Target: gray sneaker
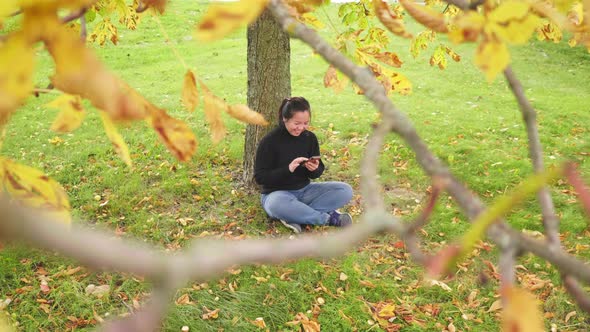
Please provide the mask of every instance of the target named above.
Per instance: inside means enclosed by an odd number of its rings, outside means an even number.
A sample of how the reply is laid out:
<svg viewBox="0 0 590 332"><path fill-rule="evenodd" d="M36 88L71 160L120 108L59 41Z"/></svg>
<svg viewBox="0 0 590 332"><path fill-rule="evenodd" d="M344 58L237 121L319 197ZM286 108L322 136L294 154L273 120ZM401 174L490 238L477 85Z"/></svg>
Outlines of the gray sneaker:
<svg viewBox="0 0 590 332"><path fill-rule="evenodd" d="M330 216L328 220L328 224L329 226L342 227L346 227L351 225L352 223L352 218L350 214L346 213L341 213L337 211L328 212Z"/></svg>
<svg viewBox="0 0 590 332"><path fill-rule="evenodd" d="M293 232L298 234L302 232L301 226L299 224L293 223L289 223L283 220L278 220L286 227L292 230Z"/></svg>

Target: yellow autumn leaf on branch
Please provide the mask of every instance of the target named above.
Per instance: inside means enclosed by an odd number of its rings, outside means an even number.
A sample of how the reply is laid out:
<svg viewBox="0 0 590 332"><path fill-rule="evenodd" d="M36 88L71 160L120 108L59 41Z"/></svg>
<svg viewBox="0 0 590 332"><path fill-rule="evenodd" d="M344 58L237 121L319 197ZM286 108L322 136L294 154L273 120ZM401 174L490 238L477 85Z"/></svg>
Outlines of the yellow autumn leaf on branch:
<svg viewBox="0 0 590 332"><path fill-rule="evenodd" d="M492 82L498 74L502 72L510 63L510 55L505 43L495 40L489 40L481 42L478 46L475 57L475 63L485 74L488 82Z"/></svg>
<svg viewBox="0 0 590 332"><path fill-rule="evenodd" d="M24 165L16 163L9 159L4 158L0 158L0 172L3 190L16 202L24 206L39 209L41 213L53 219L69 224L71 220L69 199L61 185L37 169Z"/></svg>
<svg viewBox="0 0 590 332"><path fill-rule="evenodd" d="M51 127L51 130L59 132L69 132L75 130L80 126L86 114L82 106L80 97L78 96L63 94L44 106L60 110L60 112L54 121Z"/></svg>
<svg viewBox="0 0 590 332"><path fill-rule="evenodd" d="M561 41L563 35L561 30L557 25L552 22L546 22L546 23L542 25L543 26L537 28L537 39L540 40L545 40L552 41L555 43L557 43Z"/></svg>
<svg viewBox="0 0 590 332"><path fill-rule="evenodd" d="M262 12L266 6L269 0L237 0L239 1L229 3L213 2L209 5L208 9L198 25L195 33L197 38L204 41L210 41L220 39L224 37L238 28L249 24L255 20Z"/></svg>
<svg viewBox="0 0 590 332"><path fill-rule="evenodd" d="M55 87L69 94L78 95L91 101L93 105L109 114L113 120L127 120L142 119L147 116L145 103L142 98L137 98L138 94L129 87L125 83L108 71L96 56L87 48L77 35L65 28L55 18L45 19L44 27L48 27L46 32L43 37L48 49L56 64L56 74L51 78Z"/></svg>
<svg viewBox="0 0 590 332"><path fill-rule="evenodd" d="M516 44L522 44L528 41L536 29L540 22L540 17L531 13L529 4L516 1L507 1L502 3L488 15L488 22L485 26L484 31L489 35L495 34L504 41Z"/></svg>
<svg viewBox="0 0 590 332"><path fill-rule="evenodd" d="M415 20L423 25L428 28L436 32L446 33L448 30L447 24L445 16L441 13L435 11L423 5L418 4L412 0L399 0L400 3L404 8Z"/></svg>
<svg viewBox="0 0 590 332"><path fill-rule="evenodd" d="M43 10L52 9L54 10L58 8L76 9L83 8L87 8L97 1L95 0L19 0L19 5L23 8L34 8Z"/></svg>
<svg viewBox="0 0 590 332"><path fill-rule="evenodd" d="M125 142L123 138L118 131L115 125L108 114L104 112L98 112L100 113L104 128L107 136L111 142L115 151L120 158L130 167L132 166L132 163L127 144Z"/></svg>
<svg viewBox="0 0 590 332"><path fill-rule="evenodd" d="M187 124L179 120L170 117L165 111L155 107L151 107L149 121L161 140L177 159L181 161L188 161L197 149L197 139Z"/></svg>
<svg viewBox="0 0 590 332"><path fill-rule="evenodd" d="M182 93L182 99L184 107L189 111L193 112L199 103L199 96L196 84L195 74L190 70L188 70L185 75Z"/></svg>
<svg viewBox="0 0 590 332"><path fill-rule="evenodd" d="M514 287L507 287L501 290L504 304L505 304L502 309L502 331L507 332L521 331L524 332L541 332L545 331L544 324L538 301L533 295L522 289Z"/></svg>
<svg viewBox="0 0 590 332"><path fill-rule="evenodd" d="M232 105L226 108L227 113L234 118L243 122L256 125L266 126L269 124L262 115L263 114L251 110L248 106L244 105Z"/></svg>
<svg viewBox="0 0 590 332"><path fill-rule="evenodd" d="M394 34L401 37L407 38L411 38L414 36L406 30L402 17L397 15L391 11L387 2L382 0L373 0L374 7L376 16L386 28Z"/></svg>
<svg viewBox="0 0 590 332"><path fill-rule="evenodd" d="M3 19L9 16L18 10L18 0L4 0L0 2L0 28L2 27Z"/></svg>
<svg viewBox="0 0 590 332"><path fill-rule="evenodd" d="M33 87L33 74L35 58L33 48L26 42L23 33L15 33L9 37L7 41L2 45L0 45L0 75L0 128L4 125L10 116L21 103L32 91Z"/></svg>
<svg viewBox="0 0 590 332"><path fill-rule="evenodd" d="M224 101L213 95L209 92L204 93L204 110L206 119L210 127L213 142L216 143L220 142L226 135L226 129L221 116L222 111L226 110L228 106Z"/></svg>

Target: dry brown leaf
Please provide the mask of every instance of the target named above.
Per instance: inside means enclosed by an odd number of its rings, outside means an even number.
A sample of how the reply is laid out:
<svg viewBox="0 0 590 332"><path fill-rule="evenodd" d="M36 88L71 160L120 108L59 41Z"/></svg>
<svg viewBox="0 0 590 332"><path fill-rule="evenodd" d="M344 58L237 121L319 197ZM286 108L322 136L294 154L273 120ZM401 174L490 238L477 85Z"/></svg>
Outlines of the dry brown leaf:
<svg viewBox="0 0 590 332"><path fill-rule="evenodd" d="M378 18L387 29L396 35L401 37L408 38L413 38L413 35L406 30L404 23L401 17L397 16L391 11L387 2L382 0L373 0L376 15Z"/></svg>
<svg viewBox="0 0 590 332"><path fill-rule="evenodd" d="M183 161L188 161L197 149L197 140L193 133L186 123L171 117L163 110L153 107L151 113L150 122L161 140L178 160Z"/></svg>
<svg viewBox="0 0 590 332"><path fill-rule="evenodd" d="M249 124L267 126L268 122L264 118L261 113L256 112L250 109L248 106L239 104L237 105L233 105L225 108L226 112L231 116L236 119Z"/></svg>
<svg viewBox="0 0 590 332"><path fill-rule="evenodd" d="M205 312L202 316L202 319L206 320L213 319L217 319L219 314L220 308L210 311L205 307L206 313Z"/></svg>
<svg viewBox="0 0 590 332"><path fill-rule="evenodd" d="M426 27L436 32L447 33L448 29L445 17L442 13L437 12L425 6L410 0L399 0L400 3L413 18L420 23Z"/></svg>
<svg viewBox="0 0 590 332"><path fill-rule="evenodd" d="M218 143L225 137L226 133L226 129L221 116L222 111L227 110L227 105L224 101L208 92L205 92L204 97L204 107L205 115L206 119L209 124L211 131L213 143Z"/></svg>
<svg viewBox="0 0 590 332"><path fill-rule="evenodd" d="M566 316L565 319L565 323L569 323L568 322L571 318L577 314L577 312L575 311L571 311L573 312L569 312Z"/></svg>
<svg viewBox="0 0 590 332"><path fill-rule="evenodd" d="M182 99L184 107L188 110L192 112L195 110L199 103L199 95L196 84L196 79L194 73L190 70L188 70L185 75L182 93Z"/></svg>
<svg viewBox="0 0 590 332"><path fill-rule="evenodd" d="M494 301L490 307L486 312L490 312L497 311L497 310L502 309L502 302L499 298L498 300Z"/></svg>

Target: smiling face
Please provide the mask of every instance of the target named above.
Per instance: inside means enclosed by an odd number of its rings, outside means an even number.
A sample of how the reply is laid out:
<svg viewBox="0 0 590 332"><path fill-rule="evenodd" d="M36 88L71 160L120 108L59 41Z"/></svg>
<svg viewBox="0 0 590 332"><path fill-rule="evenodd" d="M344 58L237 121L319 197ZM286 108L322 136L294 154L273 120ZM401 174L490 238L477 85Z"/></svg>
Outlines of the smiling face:
<svg viewBox="0 0 590 332"><path fill-rule="evenodd" d="M287 120L283 118L287 131L293 136L298 136L306 130L308 129L310 119L310 115L309 111L296 111L291 118Z"/></svg>

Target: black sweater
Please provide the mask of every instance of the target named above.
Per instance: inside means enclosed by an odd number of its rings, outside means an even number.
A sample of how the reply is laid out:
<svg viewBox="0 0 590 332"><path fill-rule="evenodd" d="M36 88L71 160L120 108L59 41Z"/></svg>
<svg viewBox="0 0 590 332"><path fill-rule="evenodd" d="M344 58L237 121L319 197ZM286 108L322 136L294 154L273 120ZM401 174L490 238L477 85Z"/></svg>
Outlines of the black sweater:
<svg viewBox="0 0 590 332"><path fill-rule="evenodd" d="M317 137L311 131L305 131L298 136L292 136L285 127L279 126L266 135L260 142L257 150L254 171L254 177L257 183L262 186L262 193L267 194L277 190L295 190L303 188L310 183L310 179L315 179L321 176L324 170L324 165L321 160L319 166L315 171L311 172L302 165L298 166L292 174L289 170L289 164L297 157L308 157L320 155Z"/></svg>

